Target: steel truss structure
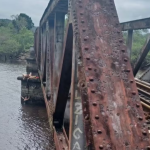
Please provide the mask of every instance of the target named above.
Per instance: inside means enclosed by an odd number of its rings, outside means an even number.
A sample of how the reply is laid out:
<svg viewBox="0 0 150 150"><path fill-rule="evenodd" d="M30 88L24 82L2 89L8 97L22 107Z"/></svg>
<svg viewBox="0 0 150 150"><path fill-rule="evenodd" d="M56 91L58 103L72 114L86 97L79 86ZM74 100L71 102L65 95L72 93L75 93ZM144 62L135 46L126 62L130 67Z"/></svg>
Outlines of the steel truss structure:
<svg viewBox="0 0 150 150"><path fill-rule="evenodd" d="M39 73L47 110L51 133L51 141L52 147L49 149L64 150L100 150L142 150L150 149L149 137L144 116L133 75L129 57L128 58L127 49L122 36L122 28L120 25L114 2L114 0L51 0L42 17L39 28L36 30L35 37L35 46L36 59L39 69ZM67 101L70 102L70 115L67 128L64 124L64 117Z"/></svg>

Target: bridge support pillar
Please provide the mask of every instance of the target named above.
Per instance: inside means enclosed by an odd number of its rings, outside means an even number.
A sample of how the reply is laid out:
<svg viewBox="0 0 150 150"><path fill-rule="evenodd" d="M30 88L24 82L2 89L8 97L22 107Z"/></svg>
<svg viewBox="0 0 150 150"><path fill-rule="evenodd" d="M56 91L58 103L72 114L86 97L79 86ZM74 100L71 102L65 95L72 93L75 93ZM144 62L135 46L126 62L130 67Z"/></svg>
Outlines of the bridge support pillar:
<svg viewBox="0 0 150 150"><path fill-rule="evenodd" d="M24 76L19 77L16 79L21 80L21 103L24 104L22 103L33 104L44 104L44 99L41 87L41 84L38 73L38 69L36 63L35 57L34 54L35 54L33 49L30 53L30 57L25 60L27 60L27 64L26 71L27 72L26 77ZM31 74L31 75L29 78L28 75Z"/></svg>

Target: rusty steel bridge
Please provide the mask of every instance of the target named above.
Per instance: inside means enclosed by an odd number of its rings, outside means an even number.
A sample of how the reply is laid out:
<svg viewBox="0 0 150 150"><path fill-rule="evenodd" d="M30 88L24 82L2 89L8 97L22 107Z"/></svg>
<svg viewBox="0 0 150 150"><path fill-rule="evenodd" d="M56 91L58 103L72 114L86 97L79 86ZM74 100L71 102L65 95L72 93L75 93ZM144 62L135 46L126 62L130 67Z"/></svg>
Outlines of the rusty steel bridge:
<svg viewBox="0 0 150 150"><path fill-rule="evenodd" d="M40 79L46 106L51 133L51 150L100 150L150 150L150 140L143 109L134 77L137 73L150 48L150 40L145 44L133 71L130 63L130 59L132 44L133 30L146 29L150 28L150 18L122 23L120 26L114 0L50 0L50 1L41 19L40 24L35 33L35 43L34 47L36 56L36 61L38 66ZM70 115L68 122L65 122L64 115L67 103L69 103ZM123 39L122 31L128 31L128 36L127 47Z"/></svg>

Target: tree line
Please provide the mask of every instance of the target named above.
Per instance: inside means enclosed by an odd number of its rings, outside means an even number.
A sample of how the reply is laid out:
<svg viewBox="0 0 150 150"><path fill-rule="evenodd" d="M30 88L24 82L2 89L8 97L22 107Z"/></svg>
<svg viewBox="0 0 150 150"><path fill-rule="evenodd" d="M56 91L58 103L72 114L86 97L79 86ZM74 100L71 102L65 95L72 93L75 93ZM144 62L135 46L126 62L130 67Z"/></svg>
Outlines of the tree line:
<svg viewBox="0 0 150 150"><path fill-rule="evenodd" d="M148 30L135 30L133 33L133 41L131 55L131 63L134 68L134 66L138 58L141 51L144 46L149 35L150 34ZM146 58L143 63L143 66L149 64L150 62L150 54L149 52ZM127 40L127 32L123 32L123 35L126 42Z"/></svg>
<svg viewBox="0 0 150 150"><path fill-rule="evenodd" d="M33 46L34 40L34 33L30 30L34 27L34 23L33 23L31 18L25 14L21 13L20 15L14 15L12 16L12 20L6 19L0 19L0 54L11 55L16 56L29 50L30 47Z"/></svg>
<svg viewBox="0 0 150 150"><path fill-rule="evenodd" d="M12 20L6 19L0 19L0 54L7 54L12 55L14 56L24 52L28 51L31 46L33 46L34 42L34 34L31 30L34 26L34 24L32 20L28 15L22 13L19 15L12 15ZM147 30L137 30L139 31L134 31L133 39L133 43L131 55L131 63L133 67L135 63L140 53L140 52L144 45L149 34L149 31ZM144 65L150 63L150 54L149 52L143 64ZM124 38L126 42L127 39L127 32L123 32Z"/></svg>

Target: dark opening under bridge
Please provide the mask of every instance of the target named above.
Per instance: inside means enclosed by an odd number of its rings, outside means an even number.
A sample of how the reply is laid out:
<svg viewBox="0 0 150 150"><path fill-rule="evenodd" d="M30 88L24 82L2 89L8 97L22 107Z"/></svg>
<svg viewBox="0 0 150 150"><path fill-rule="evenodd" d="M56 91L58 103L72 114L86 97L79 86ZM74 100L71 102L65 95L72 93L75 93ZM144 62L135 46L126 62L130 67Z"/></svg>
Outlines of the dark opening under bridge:
<svg viewBox="0 0 150 150"><path fill-rule="evenodd" d="M114 2L113 0L51 0L48 5L45 11L35 34L35 43L34 47L36 56L36 61L38 66L40 79L46 105L49 121L51 133L51 149L63 150L96 150L100 149L109 150L142 150L150 149L150 141L145 118L136 86L134 76L139 69L142 62L149 50L150 46L148 41L144 48L142 53L136 64L133 75L130 63L130 55L132 44L132 40L133 30L150 28L150 18L123 23L120 26ZM68 121L68 126L64 124L64 117L67 101L70 101L70 117ZM122 31L128 31L128 36L127 49L123 39Z"/></svg>

